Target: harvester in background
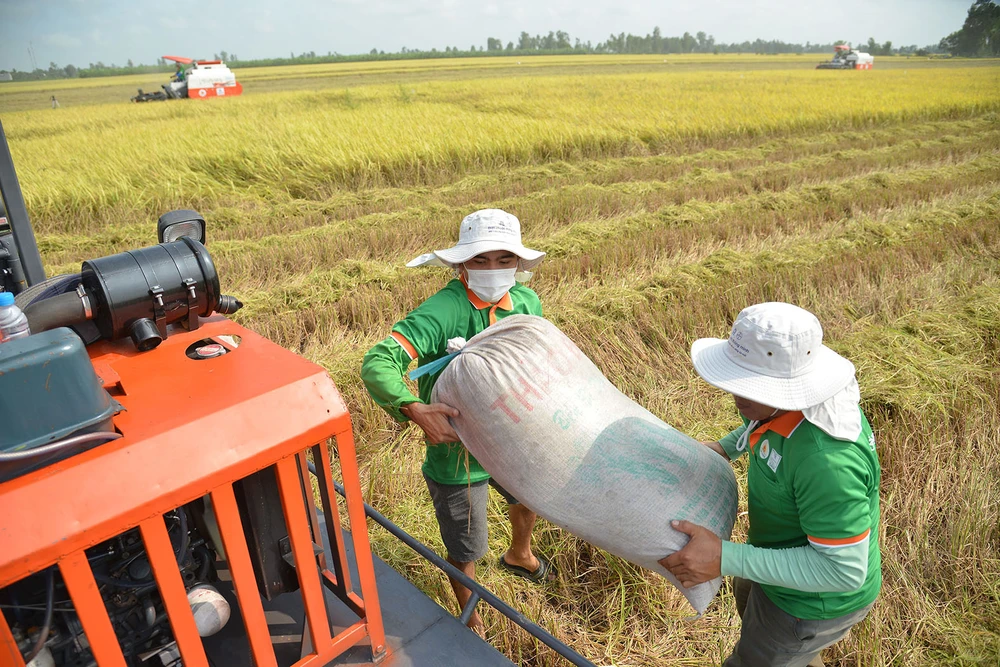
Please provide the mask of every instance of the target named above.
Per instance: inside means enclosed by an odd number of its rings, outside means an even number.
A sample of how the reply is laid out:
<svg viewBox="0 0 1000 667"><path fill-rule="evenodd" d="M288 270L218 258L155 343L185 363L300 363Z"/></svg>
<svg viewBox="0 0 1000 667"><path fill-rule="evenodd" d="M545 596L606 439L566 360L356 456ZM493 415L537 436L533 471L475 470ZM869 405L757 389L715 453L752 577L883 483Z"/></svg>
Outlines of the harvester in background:
<svg viewBox="0 0 1000 667"><path fill-rule="evenodd" d="M162 90L148 93L139 89L137 95L131 98L132 102L161 101L171 99L205 99L237 96L242 94L242 85L236 81L235 73L221 60L196 60L184 57L167 55L162 58L179 64L178 73L171 82L162 86Z"/></svg>
<svg viewBox="0 0 1000 667"><path fill-rule="evenodd" d="M396 667L513 666L509 660L464 625L482 599L575 665L593 667L591 663L400 529L363 501L350 414L326 370L226 318L243 305L221 291L219 275L206 246L207 222L193 210L172 210L158 219L156 245L84 261L79 272L47 278L0 122L0 288L13 296L31 328L5 340L0 327L0 667L316 667L336 665ZM368 517L474 592L459 618L453 616L370 552Z"/></svg>
<svg viewBox="0 0 1000 667"><path fill-rule="evenodd" d="M874 57L867 53L853 50L849 45L842 44L834 46L835 52L832 60L817 65L816 69L829 69L846 70L851 69L866 70L873 69Z"/></svg>

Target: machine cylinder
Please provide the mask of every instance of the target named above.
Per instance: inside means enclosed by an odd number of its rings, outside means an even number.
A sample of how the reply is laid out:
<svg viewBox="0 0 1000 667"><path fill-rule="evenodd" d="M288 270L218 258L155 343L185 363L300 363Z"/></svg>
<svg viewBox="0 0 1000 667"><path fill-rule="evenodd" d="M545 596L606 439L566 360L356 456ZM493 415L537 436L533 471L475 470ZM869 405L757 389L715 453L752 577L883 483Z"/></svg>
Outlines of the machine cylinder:
<svg viewBox="0 0 1000 667"><path fill-rule="evenodd" d="M111 340L131 336L140 348L151 349L160 343L150 329L156 329L161 339L166 337L166 325L180 321L190 328L198 328L198 316L207 317L216 310L220 299L219 277L209 254L203 244L184 236L180 240L83 262L82 280L87 292L94 300L94 319L103 338Z"/></svg>

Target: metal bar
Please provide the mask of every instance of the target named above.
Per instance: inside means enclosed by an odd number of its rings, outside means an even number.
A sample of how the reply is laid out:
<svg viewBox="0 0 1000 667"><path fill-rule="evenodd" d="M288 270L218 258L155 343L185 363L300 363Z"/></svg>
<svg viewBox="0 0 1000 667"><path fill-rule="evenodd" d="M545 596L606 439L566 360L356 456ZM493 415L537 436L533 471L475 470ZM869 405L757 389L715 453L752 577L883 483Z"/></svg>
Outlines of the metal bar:
<svg viewBox="0 0 1000 667"><path fill-rule="evenodd" d="M82 625L95 660L102 667L126 667L125 659L84 551L80 550L67 556L59 562L60 571L73 603L74 608Z"/></svg>
<svg viewBox="0 0 1000 667"><path fill-rule="evenodd" d="M365 603L365 617L374 655L378 656L385 651L385 635L367 528L367 523L352 432L349 428L335 436L341 463L341 472L345 488L349 493L345 497L354 543L354 552L362 598ZM324 470L324 475L330 475L329 467Z"/></svg>
<svg viewBox="0 0 1000 667"><path fill-rule="evenodd" d="M321 648L327 646L331 639L331 635L323 598L324 594L321 585L312 542L308 534L306 514L293 455L279 460L275 465L281 498L304 605L314 646Z"/></svg>
<svg viewBox="0 0 1000 667"><path fill-rule="evenodd" d="M353 590L343 533L341 526L339 512L339 505L336 494L332 488L332 479L329 472L331 468L329 454L326 443L322 442L313 447L313 460L319 462L322 469L328 472L324 475L317 475L323 509L325 524L333 553L333 564L336 577L337 592L343 593L338 597L345 599ZM309 465L307 461L307 470Z"/></svg>
<svg viewBox="0 0 1000 667"><path fill-rule="evenodd" d="M211 492L212 503L244 623L254 663L257 667L277 667L276 657L270 639L270 634L257 586L232 486L226 483Z"/></svg>
<svg viewBox="0 0 1000 667"><path fill-rule="evenodd" d="M294 663L291 667L308 667L326 665L331 660L359 642L367 635L365 621L362 620L348 627L334 638L331 643L317 654L307 656Z"/></svg>
<svg viewBox="0 0 1000 667"><path fill-rule="evenodd" d="M349 592L344 596L340 596L341 588L339 583L333 574L329 570L325 570L321 573L322 577L322 582L326 588L330 590L342 600L357 616L362 617L365 615L365 607L361 598L355 592Z"/></svg>
<svg viewBox="0 0 1000 667"><path fill-rule="evenodd" d="M311 480L307 465L308 463L305 451L296 454L300 482L303 493L303 499L310 525L311 534L311 538L314 543L322 545L322 539L314 501L312 494ZM317 556L320 569L326 569L326 556L325 551L321 551Z"/></svg>
<svg viewBox="0 0 1000 667"><path fill-rule="evenodd" d="M329 660L339 655L362 640L368 633L368 623L363 619L341 631L333 640L329 650L320 656Z"/></svg>
<svg viewBox="0 0 1000 667"><path fill-rule="evenodd" d="M25 664L22 655L15 642L5 617L0 611L0 665L4 665L10 667L24 667Z"/></svg>
<svg viewBox="0 0 1000 667"><path fill-rule="evenodd" d="M140 529L150 563L185 667L209 667L202 641L198 631L170 539L162 515L157 515L140 523Z"/></svg>
<svg viewBox="0 0 1000 667"><path fill-rule="evenodd" d="M10 151L3 128L0 121L0 194L7 212L8 223L14 236L15 245L28 286L44 281L46 276L15 171Z"/></svg>
<svg viewBox="0 0 1000 667"><path fill-rule="evenodd" d="M366 514L393 535L441 570L448 576L458 581L504 615L573 664L579 667L596 667L595 665L510 606L476 581L470 578L410 535L365 502L364 509ZM334 488L340 495L345 496L345 488L334 481ZM310 472L317 474L314 465L310 463Z"/></svg>
<svg viewBox="0 0 1000 667"><path fill-rule="evenodd" d="M466 604L463 608L459 620L464 624L468 624L471 617L474 612L477 605L481 598L477 592L471 591L470 597Z"/></svg>

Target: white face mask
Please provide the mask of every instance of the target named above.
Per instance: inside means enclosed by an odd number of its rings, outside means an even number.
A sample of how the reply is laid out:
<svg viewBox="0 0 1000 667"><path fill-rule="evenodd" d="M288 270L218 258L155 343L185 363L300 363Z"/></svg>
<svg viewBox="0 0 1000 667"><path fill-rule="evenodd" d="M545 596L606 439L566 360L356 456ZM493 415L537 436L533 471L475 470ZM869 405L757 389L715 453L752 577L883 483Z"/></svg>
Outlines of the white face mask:
<svg viewBox="0 0 1000 667"><path fill-rule="evenodd" d="M482 300L491 303L496 303L515 285L516 266L508 269L482 270L467 269L467 279L468 287Z"/></svg>

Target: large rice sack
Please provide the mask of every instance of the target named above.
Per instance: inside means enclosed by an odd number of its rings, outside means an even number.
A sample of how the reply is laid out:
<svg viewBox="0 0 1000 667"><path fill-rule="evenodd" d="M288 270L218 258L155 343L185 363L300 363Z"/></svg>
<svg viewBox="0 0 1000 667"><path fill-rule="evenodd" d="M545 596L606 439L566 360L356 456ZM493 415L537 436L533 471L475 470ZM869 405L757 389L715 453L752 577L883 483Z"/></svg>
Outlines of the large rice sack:
<svg viewBox="0 0 1000 667"><path fill-rule="evenodd" d="M686 545L688 536L669 527L672 519L685 519L710 529L724 540L730 537L737 509L737 486L731 466L712 450L666 424L618 391L572 341L546 319L527 315L511 315L474 337L443 371L434 388L433 400L456 407L461 415L452 422L467 449L500 484L537 514L588 542L670 579L699 613L703 613L721 584L721 577L685 590L657 561Z"/></svg>

